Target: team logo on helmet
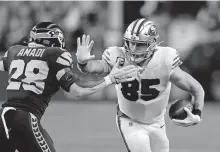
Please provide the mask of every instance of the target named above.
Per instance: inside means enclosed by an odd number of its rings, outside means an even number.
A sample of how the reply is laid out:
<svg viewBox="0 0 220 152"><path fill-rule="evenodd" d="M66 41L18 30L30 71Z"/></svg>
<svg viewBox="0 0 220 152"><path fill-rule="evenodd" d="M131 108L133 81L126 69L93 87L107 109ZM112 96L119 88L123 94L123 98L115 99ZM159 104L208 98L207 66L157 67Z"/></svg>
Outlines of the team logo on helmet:
<svg viewBox="0 0 220 152"><path fill-rule="evenodd" d="M148 34L151 36L153 36L157 35L156 27L157 26L153 25L149 28Z"/></svg>

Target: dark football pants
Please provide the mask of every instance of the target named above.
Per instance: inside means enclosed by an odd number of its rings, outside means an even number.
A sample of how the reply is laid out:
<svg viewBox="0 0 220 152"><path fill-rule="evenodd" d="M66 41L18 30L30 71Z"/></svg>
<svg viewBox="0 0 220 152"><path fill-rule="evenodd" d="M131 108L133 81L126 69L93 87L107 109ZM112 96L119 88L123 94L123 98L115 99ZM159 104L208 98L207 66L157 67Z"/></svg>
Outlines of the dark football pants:
<svg viewBox="0 0 220 152"><path fill-rule="evenodd" d="M3 108L0 111L1 116L0 121L0 151L5 152L15 152L15 148L16 149L20 152L55 152L55 148L54 148L52 139L50 137L46 131L42 127L40 123L35 116L28 112L19 110L11 110L7 111L2 117ZM7 138L4 123L4 119L6 123L6 125L9 130L9 139Z"/></svg>

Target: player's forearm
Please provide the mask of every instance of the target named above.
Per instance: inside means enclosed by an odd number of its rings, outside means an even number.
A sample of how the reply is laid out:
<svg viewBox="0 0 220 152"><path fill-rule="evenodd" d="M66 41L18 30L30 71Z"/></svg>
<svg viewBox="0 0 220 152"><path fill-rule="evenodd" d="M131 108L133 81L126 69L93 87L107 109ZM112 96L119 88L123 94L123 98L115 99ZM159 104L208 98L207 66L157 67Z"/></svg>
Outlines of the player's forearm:
<svg viewBox="0 0 220 152"><path fill-rule="evenodd" d="M191 85L189 92L191 93L194 98L194 109L198 109L202 111L204 106L204 98L205 94L203 88L200 83L196 80L194 79L193 85Z"/></svg>
<svg viewBox="0 0 220 152"><path fill-rule="evenodd" d="M104 72L104 68L102 64L99 60L91 60L89 61L85 64L79 64L78 62L77 66L81 72L85 73L96 74L103 74Z"/></svg>
<svg viewBox="0 0 220 152"><path fill-rule="evenodd" d="M71 96L76 97L86 96L94 93L99 91L112 84L112 83L111 79L107 76L107 77L100 79L102 80L96 81L78 81L71 86L70 88L70 92Z"/></svg>
<svg viewBox="0 0 220 152"><path fill-rule="evenodd" d="M198 109L202 111L204 106L204 94L205 94L203 89L200 83L190 75L188 73L184 73L185 77L184 75L185 78L175 82L175 83L179 88L188 92L193 96L194 100L193 99L194 103L194 109Z"/></svg>

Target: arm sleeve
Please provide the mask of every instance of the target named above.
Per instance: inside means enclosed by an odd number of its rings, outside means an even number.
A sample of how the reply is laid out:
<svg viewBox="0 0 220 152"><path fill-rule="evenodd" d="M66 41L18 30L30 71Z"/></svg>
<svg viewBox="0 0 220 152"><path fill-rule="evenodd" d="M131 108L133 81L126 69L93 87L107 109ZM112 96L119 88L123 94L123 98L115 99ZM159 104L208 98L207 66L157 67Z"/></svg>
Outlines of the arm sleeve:
<svg viewBox="0 0 220 152"><path fill-rule="evenodd" d="M103 75L108 73L109 72L107 63L105 61L99 60L92 60L88 61L86 65L80 65L78 62L77 66L79 70L83 73L95 74L99 75Z"/></svg>
<svg viewBox="0 0 220 152"><path fill-rule="evenodd" d="M8 51L3 55L5 56L0 57L0 71L8 71L8 59L7 61L8 55Z"/></svg>
<svg viewBox="0 0 220 152"><path fill-rule="evenodd" d="M70 86L78 79L77 75L73 73L73 66L72 57L70 53L68 52L63 52L57 57L55 65L56 69L56 76L57 80L59 83L62 89L68 92L70 91Z"/></svg>
<svg viewBox="0 0 220 152"><path fill-rule="evenodd" d="M109 48L105 50L102 56L102 63L103 61L106 65L106 71L107 69L110 73L111 70L117 62L119 59L120 63L120 66L123 66L125 61L125 57L121 47L109 47Z"/></svg>
<svg viewBox="0 0 220 152"><path fill-rule="evenodd" d="M171 74L175 68L176 67L177 67L182 64L182 60L181 62L178 52L177 53L176 49L170 48L169 51L168 55L170 55L168 57L169 61L168 61L170 69L171 69Z"/></svg>

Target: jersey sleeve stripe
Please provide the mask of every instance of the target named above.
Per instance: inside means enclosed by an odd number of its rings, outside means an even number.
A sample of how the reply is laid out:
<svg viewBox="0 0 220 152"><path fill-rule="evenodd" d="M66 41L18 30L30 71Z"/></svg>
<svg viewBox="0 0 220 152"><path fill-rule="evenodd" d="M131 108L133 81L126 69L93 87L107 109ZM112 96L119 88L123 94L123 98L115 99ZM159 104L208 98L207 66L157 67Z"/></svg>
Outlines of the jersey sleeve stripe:
<svg viewBox="0 0 220 152"><path fill-rule="evenodd" d="M66 72L70 71L69 68L66 68L59 70L56 75L57 80L59 81Z"/></svg>
<svg viewBox="0 0 220 152"><path fill-rule="evenodd" d="M179 56L176 56L173 60L175 62L178 58L179 60Z"/></svg>
<svg viewBox="0 0 220 152"><path fill-rule="evenodd" d="M1 60L0 63L0 71L5 71L4 66L3 60Z"/></svg>
<svg viewBox="0 0 220 152"><path fill-rule="evenodd" d="M0 71L8 71L7 65L7 61L8 51L6 51L3 57L0 57Z"/></svg>
<svg viewBox="0 0 220 152"><path fill-rule="evenodd" d="M107 51L105 51L104 54L106 53L109 57L110 55L111 54Z"/></svg>
<svg viewBox="0 0 220 152"><path fill-rule="evenodd" d="M110 58L109 57L105 55L105 52L102 57L104 57L102 58L108 62L110 62Z"/></svg>
<svg viewBox="0 0 220 152"><path fill-rule="evenodd" d="M8 51L6 51L4 55L4 57L7 57L8 55Z"/></svg>
<svg viewBox="0 0 220 152"><path fill-rule="evenodd" d="M64 52L61 56L67 60L71 63L72 63L72 57L70 53L68 52Z"/></svg>
<svg viewBox="0 0 220 152"><path fill-rule="evenodd" d="M60 57L55 61L58 63L65 66L70 66L71 65L70 62Z"/></svg>
<svg viewBox="0 0 220 152"><path fill-rule="evenodd" d="M106 61L108 64L109 62L109 60L105 57L107 56L103 56L102 59Z"/></svg>
<svg viewBox="0 0 220 152"><path fill-rule="evenodd" d="M181 59L177 59L176 61L175 59L175 63L174 61L172 65L173 66L179 62L180 60Z"/></svg>
<svg viewBox="0 0 220 152"><path fill-rule="evenodd" d="M172 66L172 70L173 69L178 66L182 64L182 61L181 60L177 60Z"/></svg>
<svg viewBox="0 0 220 152"><path fill-rule="evenodd" d="M110 53L106 51L102 54L105 56L109 58L110 54Z"/></svg>
<svg viewBox="0 0 220 152"><path fill-rule="evenodd" d="M111 69L111 67L109 63L106 63L106 61L100 60L99 59L100 64L104 67L102 72L101 70L100 73L110 73Z"/></svg>

